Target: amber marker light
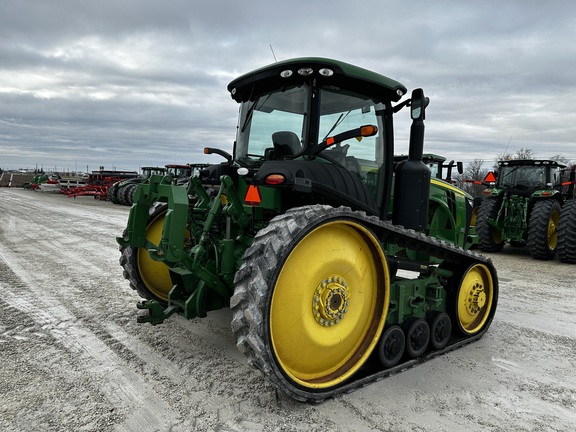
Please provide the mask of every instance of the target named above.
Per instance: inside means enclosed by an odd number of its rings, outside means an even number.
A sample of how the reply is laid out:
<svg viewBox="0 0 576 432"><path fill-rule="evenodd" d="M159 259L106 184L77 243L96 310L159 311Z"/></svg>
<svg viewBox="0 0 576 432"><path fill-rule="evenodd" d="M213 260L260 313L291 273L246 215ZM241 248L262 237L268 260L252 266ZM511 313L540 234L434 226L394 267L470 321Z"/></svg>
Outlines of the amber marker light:
<svg viewBox="0 0 576 432"><path fill-rule="evenodd" d="M361 128L361 135L362 137L366 137L375 135L378 131L378 128L372 125L367 125L362 127Z"/></svg>
<svg viewBox="0 0 576 432"><path fill-rule="evenodd" d="M284 183L285 179L284 175L280 174L269 174L264 180L265 183L271 185L279 185Z"/></svg>

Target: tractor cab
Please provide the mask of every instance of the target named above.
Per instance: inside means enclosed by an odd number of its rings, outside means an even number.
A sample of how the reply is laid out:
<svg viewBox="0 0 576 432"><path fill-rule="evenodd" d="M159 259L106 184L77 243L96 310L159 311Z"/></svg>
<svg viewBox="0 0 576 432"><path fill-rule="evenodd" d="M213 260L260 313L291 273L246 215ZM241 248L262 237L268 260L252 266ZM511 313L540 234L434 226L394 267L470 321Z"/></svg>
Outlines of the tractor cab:
<svg viewBox="0 0 576 432"><path fill-rule="evenodd" d="M563 201L562 194L563 181L562 180L562 174L566 166L553 160L506 160L504 161L498 161L498 169L497 173L489 172L483 182L488 188L483 192L485 196L492 197L497 197L502 195L523 197L528 198L531 206L535 198L555 196L561 203Z"/></svg>
<svg viewBox="0 0 576 432"><path fill-rule="evenodd" d="M561 170L566 166L552 160L511 160L509 161L499 161L498 178L496 182L496 187L507 190L512 190L521 195L529 195L539 190L546 189L554 189L559 191L561 187Z"/></svg>
<svg viewBox="0 0 576 432"><path fill-rule="evenodd" d="M391 105L406 94L406 87L389 78L342 62L324 59L309 58L276 63L243 76L231 82L228 87L232 96L241 106L233 159L248 175L254 185L263 188L270 187L285 191L280 199L268 201L272 203L281 202L289 208L318 202L337 206L344 205L386 218L392 187L392 174L394 167L393 144L393 113L398 110ZM417 169L428 171L421 162ZM410 106L409 100L400 106Z"/></svg>
<svg viewBox="0 0 576 432"><path fill-rule="evenodd" d="M425 153L422 159L423 163L430 169L432 178L443 180L449 183L454 183L455 181L452 177L454 167L460 175L463 173L463 163L460 161L456 162L453 160L447 163L445 157L431 153ZM395 165L399 162L408 158L408 155L394 155L394 161Z"/></svg>
<svg viewBox="0 0 576 432"><path fill-rule="evenodd" d="M141 178L145 179L149 179L152 175L158 175L162 176L166 174L166 169L163 167L146 166L141 168Z"/></svg>

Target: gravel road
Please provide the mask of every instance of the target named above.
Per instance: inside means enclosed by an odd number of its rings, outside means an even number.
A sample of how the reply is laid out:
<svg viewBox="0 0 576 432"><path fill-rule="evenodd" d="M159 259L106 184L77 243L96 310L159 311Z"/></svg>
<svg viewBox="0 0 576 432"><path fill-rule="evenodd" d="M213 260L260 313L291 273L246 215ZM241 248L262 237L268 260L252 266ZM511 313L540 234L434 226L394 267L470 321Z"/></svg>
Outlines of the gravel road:
<svg viewBox="0 0 576 432"><path fill-rule="evenodd" d="M248 366L238 351L230 328L231 316L229 309L209 313L208 318L189 321L176 317L159 326L135 323L137 297L123 278L115 236L122 232L130 209L88 197L69 198L56 194L0 187L0 430L5 431L465 431L576 431L576 265L534 261L525 250L506 247L502 253L491 255L500 275L500 302L491 330L481 340L402 373L318 405L300 404L277 392Z"/></svg>

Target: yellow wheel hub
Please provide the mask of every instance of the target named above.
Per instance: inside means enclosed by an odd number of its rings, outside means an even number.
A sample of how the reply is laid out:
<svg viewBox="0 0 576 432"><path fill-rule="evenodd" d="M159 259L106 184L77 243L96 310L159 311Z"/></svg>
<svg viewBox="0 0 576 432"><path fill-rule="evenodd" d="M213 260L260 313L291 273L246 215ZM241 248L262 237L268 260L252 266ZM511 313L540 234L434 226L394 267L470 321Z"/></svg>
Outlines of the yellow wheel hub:
<svg viewBox="0 0 576 432"><path fill-rule="evenodd" d="M488 318L492 307L492 301L494 293L494 286L491 274L486 266L482 264L477 264L468 269L464 277L459 290L458 299L458 306L457 310L459 323L462 330L468 334L474 334L478 332L482 329Z"/></svg>
<svg viewBox="0 0 576 432"><path fill-rule="evenodd" d="M336 221L326 223L312 230L297 243L283 264L274 286L269 307L270 338L278 365L296 383L309 388L327 388L341 383L353 374L364 363L377 343L384 324L389 298L389 277L385 259L379 243L365 227L350 221Z"/></svg>
<svg viewBox="0 0 576 432"><path fill-rule="evenodd" d="M340 322L347 311L350 302L348 286L344 278L337 276L330 276L322 281L318 286L314 294L312 304L314 317L319 324L323 326L332 326Z"/></svg>

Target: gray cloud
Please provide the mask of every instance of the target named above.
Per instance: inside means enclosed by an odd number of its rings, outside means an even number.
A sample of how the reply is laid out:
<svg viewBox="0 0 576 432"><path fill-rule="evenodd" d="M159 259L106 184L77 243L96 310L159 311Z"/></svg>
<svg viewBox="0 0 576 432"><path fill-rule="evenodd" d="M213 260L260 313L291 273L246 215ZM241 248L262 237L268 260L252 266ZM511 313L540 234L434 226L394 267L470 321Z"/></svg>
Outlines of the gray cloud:
<svg viewBox="0 0 576 432"><path fill-rule="evenodd" d="M231 150L234 138L237 107L226 92L226 85L236 76L274 61L270 46L279 60L299 56L328 56L369 68L399 80L409 88L422 87L432 100L427 115L426 150L464 161L480 158L490 162L510 143L509 152L531 147L539 158L560 154L576 162L574 142L576 114L571 97L576 96L575 69L576 3L569 1L539 2L533 1L485 2L364 1L351 6L349 2L333 1L328 5L297 0L290 2L218 2L106 0L76 2L63 0L7 1L0 5L0 167L6 169L41 166L72 169L76 167L134 169L142 165L205 161L204 145ZM409 124L406 113L400 113L397 122L398 153L405 151Z"/></svg>

